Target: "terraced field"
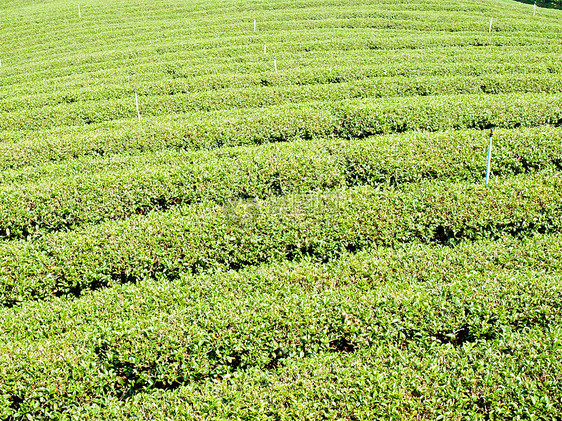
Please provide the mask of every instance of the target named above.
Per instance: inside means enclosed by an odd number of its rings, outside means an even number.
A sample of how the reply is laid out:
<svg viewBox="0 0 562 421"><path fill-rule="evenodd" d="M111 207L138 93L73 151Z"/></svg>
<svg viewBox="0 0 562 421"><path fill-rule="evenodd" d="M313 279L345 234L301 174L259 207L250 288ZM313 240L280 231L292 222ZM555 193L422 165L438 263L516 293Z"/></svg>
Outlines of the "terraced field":
<svg viewBox="0 0 562 421"><path fill-rule="evenodd" d="M390 419L561 419L562 394L562 12L507 0L326 0L113 0L2 0L0 8L0 420L184 419L351 420ZM489 128L495 127L491 182L484 185Z"/></svg>

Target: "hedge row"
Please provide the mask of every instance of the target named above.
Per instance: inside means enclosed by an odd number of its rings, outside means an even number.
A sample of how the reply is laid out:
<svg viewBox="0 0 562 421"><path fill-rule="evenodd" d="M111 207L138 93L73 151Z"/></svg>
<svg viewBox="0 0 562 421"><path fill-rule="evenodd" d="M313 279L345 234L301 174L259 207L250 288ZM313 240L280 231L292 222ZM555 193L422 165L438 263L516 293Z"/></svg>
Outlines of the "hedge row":
<svg viewBox="0 0 562 421"><path fill-rule="evenodd" d="M508 47L498 47L484 53L480 47L468 48L388 51L384 50L372 51L364 50L327 52L323 51L309 52L307 47L300 47L301 51L282 54L275 51L275 46L270 46L271 55L263 55L263 45L257 39L249 53L235 57L228 56L197 65L187 64L182 56L163 57L157 62L147 62L140 57L131 57L113 63L109 69L98 64L84 64L80 70L83 76L79 77L75 66L59 67L55 70L37 70L36 77L46 82L73 77L61 86L64 91L65 86L91 88L91 77L110 85L121 85L152 86L163 81L179 80L197 90L204 90L216 86L217 82L205 83L206 79L213 81L217 80L234 88L247 77L260 79L264 73L273 74L272 53L276 54L280 71L278 76L296 84L306 84L336 73L340 78L357 79L362 77L391 76L439 76L448 77L456 75L479 76L493 74L512 74L555 73L560 70L559 53L544 47L545 53L529 47L522 47L518 50ZM6 78L11 88L39 90L52 95L54 90L51 82L43 88L36 82L30 85L27 79L18 76ZM371 49L377 46L369 44ZM21 81L27 84L20 86Z"/></svg>
<svg viewBox="0 0 562 421"><path fill-rule="evenodd" d="M195 21L189 26L181 25L186 19L176 19L170 21L162 20L159 26L149 24L141 13L131 17L118 25L106 25L105 41L101 40L99 45L108 47L116 38L125 43L131 39L140 44L162 38L162 33L166 31L175 31L184 36L187 41L194 38L206 38L220 35L227 36L247 34L251 36L253 27L252 16L260 19L259 32L301 32L328 28L336 31L342 29L350 30L361 29L384 30L459 32L478 32L483 35L488 35L489 22L492 11L477 14L460 11L434 11L426 12L412 11L390 12L373 10L354 13L343 10L334 15L327 5L321 4L322 9L307 13L297 13L289 9L286 20L280 15L259 17L254 9L235 15L231 15L228 20L216 13L211 13L211 21ZM541 17L532 19L527 15L518 14L514 16L497 16L492 31L501 34L521 33L557 36L562 32L562 28L555 15L550 18ZM34 29L38 41L47 44L49 35L69 28L68 32L77 38L86 41L87 36L92 36L99 25L61 27L60 23L56 22L46 29L40 25L24 25L20 32L25 40L25 28L29 31L28 37L32 37ZM78 46L71 43L67 43L66 49L76 51ZM26 52L27 43L21 48Z"/></svg>
<svg viewBox="0 0 562 421"><path fill-rule="evenodd" d="M546 42L529 35L492 37L476 33L445 34L433 31L414 36L405 31L383 31L374 38L372 30L356 31L318 29L288 36L276 32L268 35L218 37L200 40L195 43L165 41L156 48L151 44L139 44L139 40L121 41L122 49L114 51L96 48L89 51L60 51L58 55L46 57L30 57L25 60L27 72L38 77L32 81L23 74L15 61L8 59L4 83L6 87L5 96L29 96L31 88L37 95L54 94L53 84L64 90L75 87L83 80L85 88L96 89L86 77L102 78L107 85L119 81L155 82L163 79L192 78L226 72L240 78L240 70L258 67L263 70L265 63L270 63L274 54L287 65L282 73L290 73L306 67L312 67L319 72L325 71L327 65L346 70L371 69L372 74L394 74L393 68L407 69L406 61L421 74L446 75L445 70L454 68L454 64L472 64L482 70L482 74L491 74L497 64L524 65L528 73L540 72L546 63L558 67L559 45L551 40ZM269 54L263 54L264 42L268 47Z"/></svg>
<svg viewBox="0 0 562 421"><path fill-rule="evenodd" d="M556 377L562 368L555 355L561 351L556 333L541 334L534 331L509 336L492 344L488 341L463 347L462 353L451 347L424 348L411 345L406 349L381 342L367 350L350 353L324 353L306 358L290 359L275 370L249 369L203 382L162 390L146 391L124 401L112 397L82 406L67 406L64 412L76 420L102 419L127 420L211 419L216 420L247 419L259 420L294 419L316 420L337 419L369 420L378 419L408 420L429 418L454 420L519 419L555 419L561 410L559 383Z"/></svg>
<svg viewBox="0 0 562 421"><path fill-rule="evenodd" d="M497 269L479 274L478 254L509 256L511 249L488 241L475 247L477 254L471 255L474 271L450 274L443 280L432 280L431 266L423 268L429 279L410 283L408 274L401 271L397 253L392 263L400 271L378 283L376 269L382 253L363 253L339 264L350 273L369 270L367 286L336 285L339 275L338 271L308 263L208 276L185 276L175 282L148 282L98 293L75 301L58 300L38 306L34 304L0 312L0 330L7 341L0 345L1 406L4 416L56 418L88 406L101 408L122 402L134 402L131 398L143 392L178 389L181 397L181 386L208 388L213 382L252 381L242 373L279 372L305 358L321 357L328 352L346 354L402 355L395 363L407 371L398 377L388 376L389 385L406 394L410 386L417 390L413 397L437 400L450 393L455 402L441 404L451 410L485 409L500 414L517 414L520 406L540 397L548 396L527 408L543 414L555 414L560 408L559 358L562 293L559 274L547 274L529 269L540 259L529 256L526 263L507 258L518 270ZM559 238L552 237L514 246L515 252L543 253L541 246L554 244L556 251L548 253L555 267L560 256ZM446 357L427 385L429 368L419 360L428 355ZM404 390L400 386L400 377L412 371L416 372ZM445 251L454 261L464 258L467 250L461 247L461 252ZM480 369L493 360L496 364L492 378ZM441 249L428 248L437 267ZM424 401L408 396L408 403L418 406ZM497 380L503 378L511 387L498 388ZM395 396L386 396L388 404L403 401ZM476 390L482 404L470 399ZM439 383L446 389L438 393L433 388ZM460 378L451 375L451 371L461 374Z"/></svg>
<svg viewBox="0 0 562 421"><path fill-rule="evenodd" d="M268 45L269 51L281 56L291 56L297 53L308 55L320 52L324 53L322 58L333 57L339 53L343 62L350 62L349 54L368 54L367 49L383 51L388 50L403 50L436 49L436 51L425 51L430 56L444 47L462 47L477 61L484 61L489 57L490 51L481 51L480 55L470 54L468 47L518 47L525 50L531 47L537 53L555 53L560 49L554 38L545 37L541 38L524 33L498 34L493 37L479 32L444 33L439 31L411 32L396 30L384 30L384 36L373 37L373 29L368 29L351 31L317 28L290 35L274 32L257 34L249 38L247 34L191 39L180 44L171 37L182 35L182 29L167 34L173 39L168 38L159 42L156 50L150 43L144 44L137 39L121 39L122 50L110 51L97 47L88 51L59 51L45 60L34 58L31 54L27 61L29 71L45 71L50 68L51 73L42 73L47 77L56 75L62 70L74 66L79 73L86 71L94 72L107 67L108 61L113 65L125 67L143 63L142 58L157 54L160 63L168 64L175 67L187 60L197 63L197 67L204 63L214 66L226 59L235 59L253 62L262 51L264 42ZM29 81L19 77L19 83L30 85ZM63 81L63 87L76 81ZM12 84L9 90L21 88ZM497 58L503 62L504 58L497 54ZM20 91L25 95L28 91Z"/></svg>
<svg viewBox="0 0 562 421"><path fill-rule="evenodd" d="M526 47L497 47L483 51L479 46L446 49L434 48L422 50L379 50L380 46L369 41L359 47L364 49L326 51L314 46L318 41L312 41L310 47L302 40L296 40L293 48L288 52L277 51L277 45L269 45L270 55L263 55L263 42L257 37L251 41L251 47L245 46L246 52L235 55L228 50L218 49L220 57L186 57L184 52L171 54L161 53L157 61L146 59L144 51L122 53L123 57L102 56L99 62L92 62L91 57L70 59L70 63L52 62L53 69L45 68L44 62L36 69L25 67L25 73L11 72L5 79L6 89L5 98L29 97L30 90L39 97L31 101L41 102L41 97L57 97L57 91L74 91L84 89L88 92L98 90L92 87L92 79L107 86L106 91L115 91L115 87L128 88L132 86L146 89L179 81L188 92L212 89L222 86L233 88L243 86L246 79L261 81L264 76L286 81L290 84L309 84L324 80L354 80L367 77L392 76L434 76L449 77L457 75L474 76L516 74L522 75L559 73L561 68L558 46ZM274 75L272 54L277 56L280 72ZM71 102L76 94L69 93L60 99ZM35 80L29 83L29 74L32 70ZM84 63L77 66L76 61Z"/></svg>
<svg viewBox="0 0 562 421"><path fill-rule="evenodd" d="M185 151L161 150L154 152L113 154L109 156L88 156L57 162L33 162L28 166L17 168L1 168L0 173L0 183L7 187L11 184L19 185L50 184L62 180L70 182L67 178L126 173L128 169L137 171L139 178L144 177L139 165L145 165L148 172L155 171L173 173L177 165L189 172L188 165L203 165L200 171L213 173L222 160L229 163L233 171L253 162L255 166L247 176L251 177L258 171L268 177L264 167L274 166L272 160L278 156L276 164L280 169L290 173L296 159L302 161L299 165L307 167L307 171L317 173L310 164L317 160L316 165L336 165L319 161L350 160L357 168L363 163L364 178L377 178L373 182L385 183L419 181L425 178L446 178L455 181L467 180L476 182L480 179L483 166L481 157L487 147L489 131L475 130L456 130L435 133L431 132L416 131L350 140L329 138L216 149L208 151ZM494 174L515 174L548 168L556 164L557 151L562 135L562 127L541 126L533 128L498 129L494 132L493 169ZM378 177L374 176L375 167L382 171ZM257 184L249 177L245 184ZM291 184L288 177L282 184ZM457 165L464 159L464 167ZM456 169L448 173L450 165ZM209 159L208 167L203 161ZM353 178L355 171L349 170Z"/></svg>
<svg viewBox="0 0 562 421"><path fill-rule="evenodd" d="M261 201L243 201L221 206L205 203L130 218L125 221L107 223L72 232L49 235L35 242L12 241L0 245L0 301L4 307L32 299L41 299L56 295L79 295L84 291L123 282L131 282L153 277L174 278L184 271L197 272L220 269L234 269L273 261L309 258L321 261L331 260L349 251L359 250L377 244L386 245L414 241L451 244L464 239L519 237L560 230L562 218L562 178L557 174L532 176L498 183L488 188L482 185L427 183L412 186L409 191L363 188L283 197Z"/></svg>
<svg viewBox="0 0 562 421"><path fill-rule="evenodd" d="M340 102L297 104L250 110L234 110L186 115L165 116L139 123L134 120L119 120L87 128L67 127L45 131L5 131L0 133L0 162L2 167L20 166L38 162L68 159L88 154L100 155L126 152L168 149L212 149L217 147L278 142L329 136L355 139L381 134L419 130L434 131L453 129L483 129L495 124L498 128L529 127L551 124L557 126L562 122L562 96L542 94L513 94L496 96L482 95L467 95L375 100L352 100ZM107 109L90 109L91 114L82 118L103 120ZM23 127L33 121L15 120L15 113L10 113L13 125Z"/></svg>
<svg viewBox="0 0 562 421"><path fill-rule="evenodd" d="M533 47L537 53L554 52L560 50L555 38L539 37L532 33L523 32L499 33L492 36L481 31L480 26L476 31L448 32L429 30L423 32L389 28L375 30L368 28L354 28L353 32L346 28L315 27L288 34L280 31L259 32L250 34L245 31L236 30L226 34L211 33L206 36L189 36L184 25L168 29L164 38L160 30L158 34L149 32L135 33L129 28L120 28L126 34L119 39L120 49L112 51L101 44L88 44L82 49L75 49L76 45L59 43L59 48L42 62L41 56L32 56L33 48L19 48L31 72L42 71L54 75L59 70L75 65L79 73L85 69L96 70L104 68L103 63L111 62L113 66L128 64L139 59L146 65L146 59L156 53L159 59L166 62L179 62L183 58L193 62L199 67L200 63L209 63L213 65L226 59L237 58L248 60L252 53L261 53L259 47L265 42L271 47L270 51L283 55L307 52L325 52L328 57L341 52L343 61L349 61L349 51L354 50L358 53L367 53L363 49L398 50L436 49L462 47L520 47L524 50ZM86 41L91 34L91 27L78 32L74 27L71 35ZM68 34L48 32L44 37L51 37L50 42L67 40ZM251 18L239 24L251 29L253 25ZM156 47L149 42L156 38L160 39ZM484 57L492 51L481 51ZM107 36L113 31L107 30ZM257 16L258 24L261 19ZM134 26L136 22L128 24Z"/></svg>
<svg viewBox="0 0 562 421"><path fill-rule="evenodd" d="M88 10L80 24L74 7L62 10L49 7L16 12L15 16L5 15L6 24L18 26L18 37L6 41L6 49L16 50L28 56L37 55L37 48L30 50L28 41L32 38L41 43L41 52L65 51L81 51L85 48L103 50L114 47L117 39L123 49L140 44L158 43L163 37L172 35L188 44L194 39L205 40L218 35L251 34L251 19L247 10L227 9L231 19L224 20L224 13L218 13L219 8L201 15L201 11L182 7L169 11L150 4L149 8L156 16L148 23L145 18L145 11L134 7L107 10L104 6ZM339 29L355 33L359 27L370 29L375 26L387 31L392 25L400 28L417 27L421 26L432 31L448 28L447 32L458 32L471 26L483 36L491 37L486 33L489 12L493 9L463 10L447 9L441 5L425 4L421 10L393 10L391 5L385 5L378 10L371 5L352 5L339 3L336 16L327 5L309 5L295 10L294 5L286 4L269 11L252 9L253 14L260 19L260 32L264 34L293 31L299 34L311 29ZM503 34L526 35L540 31L545 38L550 38L548 28L552 29L550 35L554 35L561 30L555 15L543 16L532 19L520 10L502 11L502 18L498 18L495 29L504 30ZM27 13L33 16L40 14L44 19L29 19ZM117 10L122 10L123 18L116 17ZM187 13L192 18L186 22L184 18ZM71 38L79 41L74 43L66 42ZM104 32L104 37L99 37L100 30Z"/></svg>
<svg viewBox="0 0 562 421"><path fill-rule="evenodd" d="M343 82L335 75L331 83L302 86L275 86L278 82L277 77L264 74L254 87L238 89L209 90L190 94L183 88L161 85L140 90L140 104L143 116L156 116L164 114L220 110L234 108L251 108L317 101L338 101L355 98L365 98L369 99L402 96L455 95L459 94L562 93L562 77L555 75L489 75L482 77L426 77L408 78L404 77L363 79L359 81ZM60 91L50 97L60 105L40 106L41 102L50 101L40 96L15 98L0 104L0 126L10 129L34 128L58 125L77 125L85 123L95 123L136 116L133 90L121 86L81 92ZM19 117L24 118L26 122L16 123L13 119ZM84 101L80 95L86 95L90 100Z"/></svg>
<svg viewBox="0 0 562 421"><path fill-rule="evenodd" d="M112 160L67 161L61 164L14 171L0 172L0 237L13 239L37 237L49 232L76 228L84 224L127 218L135 214L146 214L153 210L166 210L174 206L202 201L212 201L222 204L230 200L255 198L262 199L273 196L317 190L365 185L396 185L427 180L482 182L486 168L487 133L463 131L434 134L424 132L348 141L342 140L304 141L255 147L241 147L214 151L147 154ZM499 131L494 151L493 175L500 176L562 169L562 129L537 128Z"/></svg>
<svg viewBox="0 0 562 421"><path fill-rule="evenodd" d="M395 288L416 285L428 291L454 285L457 279L470 280L488 275L493 280L499 273L508 277L520 274L542 273L545 277L558 276L562 268L562 233L536 235L524 238L506 237L496 240L461 241L453 247L415 242L398 244L394 248L382 246L369 248L353 253L344 253L340 258L324 262L319 262L309 259L291 262L283 261L224 272L197 274L181 273L179 278L173 281L157 280L146 280L140 283L116 285L111 288L86 294L78 299L60 298L39 302L31 301L12 308L0 308L0 333L14 342L25 340L34 341L63 334L86 326L90 320L76 317L84 308L90 308L90 302L100 301L100 309L107 308L108 312L98 315L103 319L119 319L117 312L129 310L121 308L119 303L126 299L132 301L131 308L140 305L148 305L147 312L160 312L170 304L160 301L160 295L173 287L188 287L194 284L201 286L209 283L239 285L241 291L267 291L278 286L287 289L294 288L303 291L324 292L341 288L356 288L366 290L381 288ZM147 289L161 292L153 294L141 294L136 292ZM97 314L96 305L87 311ZM175 299L173 295L165 300Z"/></svg>
<svg viewBox="0 0 562 421"><path fill-rule="evenodd" d="M252 32L252 19L247 12L237 15L232 15L225 21L224 16L217 13L210 14L204 22L193 18L187 21L177 16L171 20L165 18L159 9L159 25L146 22L143 14L134 15L128 14L128 19L117 23L107 16L100 16L101 22L78 25L68 25L65 14L53 17L50 25L22 22L18 28L21 39L8 40L6 47L10 49L15 46L26 56L30 55L31 49L28 43L20 41L34 37L41 48L57 45L57 52L75 52L85 45L91 50L108 49L117 38L124 48L131 46L146 44L163 39L162 33L174 36L188 44L192 41L204 40L218 36L229 37L236 35L249 37ZM452 12L434 11L423 13L408 11L397 12L379 11L366 9L357 12L349 9L349 5L345 5L336 16L331 12L326 12L327 6L323 4L316 12L289 9L285 20L277 11L275 15L262 16L254 9L252 14L259 20L260 32L265 37L272 33L295 31L298 35L304 32L330 29L334 31L343 30L400 30L406 32L406 36L411 36L411 31L436 31L450 33L474 32L481 36L489 36L487 32L489 19L489 15ZM506 16L505 11L502 18L496 18L495 32L501 35L507 34L513 37L524 36L541 31L543 35L556 36L560 31L560 24L554 19L528 19L528 16ZM103 27L105 37L99 38L92 44L91 37ZM63 43L71 37L75 37L80 43ZM454 22L455 18L464 22ZM72 10L73 17L77 11ZM86 14L91 16L91 10Z"/></svg>

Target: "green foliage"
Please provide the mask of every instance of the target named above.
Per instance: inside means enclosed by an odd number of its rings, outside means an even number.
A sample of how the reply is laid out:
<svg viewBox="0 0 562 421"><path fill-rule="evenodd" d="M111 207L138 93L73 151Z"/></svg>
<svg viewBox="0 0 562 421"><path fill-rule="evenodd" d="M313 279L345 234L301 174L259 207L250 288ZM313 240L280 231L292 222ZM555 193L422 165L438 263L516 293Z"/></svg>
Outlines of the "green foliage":
<svg viewBox="0 0 562 421"><path fill-rule="evenodd" d="M317 407L321 411L335 410L344 397L336 393L343 383L359 381L348 385L359 394L347 409L353 413L388 415L389 406L423 413L429 401L435 402L434 413L469 414L473 411L509 417L526 412L553 415L562 408L555 384L558 369L560 302L562 298L559 275L560 237L516 242L462 244L455 250L432 246L408 246L394 253L382 248L347 257L337 264L319 265L311 263L283 264L211 276L183 276L176 282L148 282L91 295L73 302L55 300L40 306L33 304L2 313L2 335L13 343L4 347L0 364L7 402L16 402L8 413L56 417L81 411L79 407L110 409L121 400L134 408L141 401L165 397L164 411L172 411L176 399L192 399L195 412L258 411L259 402L239 388L244 384L259 391L264 384L272 387L272 406L288 414L313 404L315 393L331 395L334 403ZM310 378L308 388L278 389L273 385L295 371L324 362L314 370L337 368L340 360L356 368L333 377ZM218 399L225 394L231 397L225 407L204 409L203 403L209 399ZM371 395L359 392L363 386L374 392L386 406L374 405ZM300 403L283 409L282 398L291 394ZM153 390L173 391L165 396L144 394ZM465 262L452 273L446 270L455 261ZM489 364L496 368L486 376L481 371ZM541 266L558 273L546 275ZM178 408L183 414L191 405ZM540 257L532 251L546 250ZM535 379L539 374L545 378L541 383ZM411 277L416 266L418 279ZM240 399L250 406L236 404Z"/></svg>
<svg viewBox="0 0 562 421"><path fill-rule="evenodd" d="M185 419L349 420L396 419L559 419L562 412L560 345L562 249L562 79L561 12L507 0L256 1L87 0L79 4L60 0L5 0L0 3L0 217L0 420ZM483 186L488 129L495 126L491 185ZM137 120L134 91L138 92L141 120Z"/></svg>
<svg viewBox="0 0 562 421"><path fill-rule="evenodd" d="M489 188L482 185L423 183L400 190L362 187L252 201L239 201L221 206L211 203L202 203L130 218L123 222L112 222L89 227L74 232L49 235L35 242L9 242L0 248L1 303L6 306L31 299L43 299L50 296L79 295L84 291L116 284L150 278L174 279L183 271L196 273L208 270L241 268L279 260L299 260L306 257L325 262L339 257L344 253L363 249L376 244L390 246L409 241L452 244L464 239L499 238L510 236L522 237L539 233L560 232L562 219L561 176L557 173L552 175L540 174L498 183Z"/></svg>
<svg viewBox="0 0 562 421"><path fill-rule="evenodd" d="M486 132L451 131L440 134L416 133L353 141L313 140L258 147L226 148L211 152L145 154L108 161L98 159L44 166L4 173L3 187L0 191L0 236L7 238L34 238L48 232L74 229L82 225L114 219L125 219L136 214L146 214L154 210L167 210L174 206L202 201L213 201L220 204L237 199L251 199L340 187L395 185L426 180L439 180L480 182L485 172L485 158ZM547 169L558 170L562 162L562 130L542 127L538 129L498 131L494 154L494 175L501 176L528 173Z"/></svg>
<svg viewBox="0 0 562 421"><path fill-rule="evenodd" d="M559 126L562 119L562 95L538 94L483 95L479 94L370 100L366 99L289 105L270 107L266 113L259 109L245 110L241 109L180 115L152 120L139 124L133 121L118 121L86 129L72 127L45 131L37 130L30 135L25 131L7 131L0 147L0 165L5 168L87 155L107 155L116 153L153 151L165 149L182 150L205 149L209 150L227 146L252 145L325 137L360 139L368 136L410 131L438 131L456 129L483 129L493 125L500 128L534 127L545 125ZM20 127L27 120L18 118L13 123Z"/></svg>

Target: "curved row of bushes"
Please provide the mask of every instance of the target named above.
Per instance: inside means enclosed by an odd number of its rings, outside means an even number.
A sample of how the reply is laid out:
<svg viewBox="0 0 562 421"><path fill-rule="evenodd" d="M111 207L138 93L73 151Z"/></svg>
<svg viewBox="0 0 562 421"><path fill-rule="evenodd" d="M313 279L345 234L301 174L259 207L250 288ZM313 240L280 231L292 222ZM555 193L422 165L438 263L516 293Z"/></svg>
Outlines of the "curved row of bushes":
<svg viewBox="0 0 562 421"><path fill-rule="evenodd" d="M79 68L74 64L51 71L40 67L35 74L36 79L45 80L46 84L28 83L29 76L7 76L5 81L7 92L6 99L21 96L26 98L31 90L37 98L30 101L41 101L65 91L93 91L92 80L97 80L108 87L104 90L114 96L116 91L136 87L142 90L152 91L163 85L163 93L177 92L177 89L166 89L167 85L180 85L184 92L203 91L211 89L234 88L261 85L265 81L270 84L302 85L354 80L377 77L429 77L476 76L516 74L520 75L541 74L545 75L560 73L561 66L556 48L544 47L544 53L528 46L515 51L512 47L497 48L484 52L479 47L471 48L391 51L387 50L366 52L358 57L358 51L336 51L328 53L302 51L280 54L273 51L263 56L263 44L255 44L252 53L237 57L228 56L195 66L185 64L185 58L181 56L165 57L148 63L140 57L135 56L112 60L111 67L100 67L100 63L86 63ZM280 73L273 72L273 53L277 56ZM71 92L64 97L62 102L71 102L77 95Z"/></svg>
<svg viewBox="0 0 562 421"><path fill-rule="evenodd" d="M358 139L374 135L418 130L435 131L454 129L484 129L494 125L499 128L528 127L562 124L562 96L543 94L512 94L495 96L479 95L460 95L429 97L389 98L374 101L355 100L284 105L265 109L234 110L184 115L164 116L138 123L134 120L118 120L86 128L64 127L47 131L7 131L0 133L0 166L7 167L27 165L39 162L64 160L89 154L100 155L137 151L152 151L164 149L211 149L219 147L289 141L329 136ZM36 121L16 118L16 113L9 113L10 123L13 127L35 126ZM81 118L103 121L108 110L100 106ZM55 121L46 120L43 125L52 126ZM124 113L131 113L129 108Z"/></svg>
<svg viewBox="0 0 562 421"><path fill-rule="evenodd" d="M481 372L472 373L471 381L487 387L479 393L496 412L516 413L517 408L502 405L505 398L521 403L530 402L529 395L513 396L512 392L534 386L532 396L547 395L552 399L531 407L546 415L562 408L557 398L561 386L555 379L559 364L556 354L560 347L556 327L560 323L562 298L559 275L535 270L544 264L560 265L560 238L539 237L521 244L483 242L444 251L433 247L410 248L396 252L381 249L350 256L333 267L304 263L297 265L282 264L247 271L208 276L185 276L175 282L149 282L99 293L73 301L60 300L0 312L0 331L7 340L0 345L0 397L0 412L9 417L40 416L55 417L94 404L102 409L122 401L132 403L134 395L161 390L182 391L181 386L200 387L246 373L250 376L268 372L274 374L302 361L331 353L357 355L358 362L368 352L391 354L399 350L405 360L437 354L469 365L471 360L496 361L495 376L510 378L514 368L509 355L519 360L517 381L503 393L486 389L496 382ZM464 373L450 385L448 398L466 399L472 392L459 386L471 370L449 361L442 374L454 372ZM400 257L412 258L425 252L429 266L419 266L420 283L400 267ZM446 282L435 277L431 267L444 268L441 255L453 262L465 260L464 270L443 275ZM430 367L417 364L410 367L419 396L435 396L424 389L419 370L427 376ZM365 283L338 285L342 270L363 276ZM384 263L398 270L379 280L378 264L384 256ZM499 267L491 255L501 256L515 271ZM519 356L522 346L528 353L530 342L537 347L534 355ZM490 268L482 274L481 257ZM454 405L464 409L477 407L473 404ZM521 377L532 383L523 387Z"/></svg>
<svg viewBox="0 0 562 421"><path fill-rule="evenodd" d="M252 87L201 91L191 93L188 88L179 84L163 84L139 90L141 111L145 118L166 114L251 108L321 101L337 101L356 98L364 98L374 101L380 98L395 97L452 95L464 94L562 93L562 77L552 74L520 75L506 76L502 75L434 77L381 77L345 82L334 76L331 84L329 79L323 82L305 86L297 85L278 85L279 81L276 77L265 74ZM43 128L55 126L89 124L136 116L133 90L123 85L84 91L60 90L48 97L16 97L0 102L0 125L6 129Z"/></svg>
<svg viewBox="0 0 562 421"><path fill-rule="evenodd" d="M435 134L422 132L349 141L341 140L303 141L254 147L225 148L214 151L144 154L111 160L66 161L62 163L0 174L0 238L36 238L49 232L72 229L113 219L125 219L135 214L145 214L155 210L166 210L174 206L203 201L211 201L220 204L237 199L264 199L268 197L317 190L368 185L396 185L427 180L482 182L486 168L487 133L478 130ZM562 170L562 129L544 128L501 130L496 133L497 141L494 150L493 173L497 177L548 170L555 171Z"/></svg>
<svg viewBox="0 0 562 421"><path fill-rule="evenodd" d="M320 261L332 260L347 252L368 248L375 244L390 245L413 241L452 244L464 239L497 238L508 236L524 237L538 233L559 232L562 228L561 174L539 175L505 181L491 186L442 183L419 183L406 191L390 189L356 188L254 201L241 201L219 206L213 203L202 203L170 210L84 228L76 231L46 236L35 242L12 241L0 243L0 301L5 307L19 302L59 295L79 295L84 291L114 284L156 277L172 279L182 272L197 272L219 269L234 269L276 261L310 258Z"/></svg>

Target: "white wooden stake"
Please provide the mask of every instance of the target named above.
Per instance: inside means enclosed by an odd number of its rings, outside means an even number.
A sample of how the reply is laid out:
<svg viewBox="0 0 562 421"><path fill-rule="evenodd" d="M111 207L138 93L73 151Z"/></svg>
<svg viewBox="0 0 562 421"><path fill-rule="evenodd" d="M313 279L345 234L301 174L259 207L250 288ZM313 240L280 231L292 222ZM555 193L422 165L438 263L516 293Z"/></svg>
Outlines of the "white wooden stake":
<svg viewBox="0 0 562 421"><path fill-rule="evenodd" d="M264 46L264 54L267 54L267 48L265 43Z"/></svg>
<svg viewBox="0 0 562 421"><path fill-rule="evenodd" d="M490 20L489 33L491 33L492 27L493 18L492 16Z"/></svg>
<svg viewBox="0 0 562 421"><path fill-rule="evenodd" d="M78 9L79 17L81 20L81 9L79 4L78 3Z"/></svg>
<svg viewBox="0 0 562 421"><path fill-rule="evenodd" d="M137 113L139 122L141 121L141 117L140 114L138 98L137 90L136 88L134 89L135 95L135 100Z"/></svg>
<svg viewBox="0 0 562 421"><path fill-rule="evenodd" d="M254 32L256 32L256 20L254 17Z"/></svg>
<svg viewBox="0 0 562 421"><path fill-rule="evenodd" d="M277 62L275 56L274 58L274 67L276 74L278 70L277 67Z"/></svg>
<svg viewBox="0 0 562 421"><path fill-rule="evenodd" d="M492 145L493 131L493 129L490 129L490 133L488 150L487 165L485 184L488 185L489 181L490 174L491 168Z"/></svg>
<svg viewBox="0 0 562 421"><path fill-rule="evenodd" d="M536 14L536 12L537 6L535 1L533 11L533 16L537 15Z"/></svg>

